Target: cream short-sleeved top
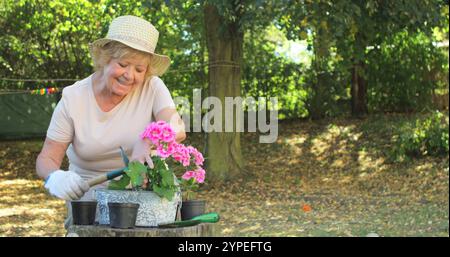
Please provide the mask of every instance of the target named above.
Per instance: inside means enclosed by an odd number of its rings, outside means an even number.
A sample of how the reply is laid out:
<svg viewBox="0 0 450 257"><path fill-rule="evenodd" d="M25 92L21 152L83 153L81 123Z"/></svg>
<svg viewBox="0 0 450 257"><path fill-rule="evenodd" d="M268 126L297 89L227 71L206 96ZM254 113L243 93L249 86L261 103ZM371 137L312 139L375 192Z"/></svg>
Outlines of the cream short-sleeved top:
<svg viewBox="0 0 450 257"><path fill-rule="evenodd" d="M119 147L123 147L129 157L131 153L133 145L140 139L140 135L158 112L167 107L176 107L167 87L159 77L154 76L148 79L142 87L136 88L131 92L116 106L111 110L107 112L102 111L98 105L94 95L91 76L63 89L61 99L54 110L47 133L47 137L58 142L71 142L66 153L70 163L69 169L77 173L84 179L88 179L109 171L119 169L125 166L121 157Z"/></svg>

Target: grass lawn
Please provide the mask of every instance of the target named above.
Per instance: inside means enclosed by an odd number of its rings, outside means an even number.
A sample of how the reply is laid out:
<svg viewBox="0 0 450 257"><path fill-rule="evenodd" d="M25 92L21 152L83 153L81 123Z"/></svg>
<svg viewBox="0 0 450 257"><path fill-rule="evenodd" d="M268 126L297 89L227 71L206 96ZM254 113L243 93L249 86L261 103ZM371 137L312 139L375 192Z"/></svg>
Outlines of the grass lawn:
<svg viewBox="0 0 450 257"><path fill-rule="evenodd" d="M217 211L221 216L221 220L217 225L217 231L223 236L365 236L371 232L381 236L449 236L449 157L424 157L404 163L390 163L387 158L392 145L391 139L394 131L405 122L415 119L418 115L390 114L381 116L372 116L363 120L343 118L324 120L319 122L297 121L285 121L280 124L278 141L273 144L259 144L257 133L242 133L242 150L246 164L243 174L230 182L214 186L205 184L198 196L207 199L207 211ZM65 232L63 225L65 210L64 202L49 196L35 173L35 160L43 142L37 139L31 140L0 142L0 236L63 236ZM204 136L200 134L190 134L186 142L202 149Z"/></svg>

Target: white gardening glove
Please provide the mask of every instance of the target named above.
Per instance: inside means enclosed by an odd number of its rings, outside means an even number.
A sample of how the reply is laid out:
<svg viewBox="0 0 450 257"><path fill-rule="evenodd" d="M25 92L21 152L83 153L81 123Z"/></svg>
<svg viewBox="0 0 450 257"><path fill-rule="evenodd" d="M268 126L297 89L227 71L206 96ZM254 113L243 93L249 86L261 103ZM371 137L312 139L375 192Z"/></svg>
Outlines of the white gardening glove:
<svg viewBox="0 0 450 257"><path fill-rule="evenodd" d="M136 160L144 164L145 160L150 168L154 168L154 165L150 156L151 150L151 144L150 140L146 139L143 140L139 139L135 144L133 147L132 155L130 161L132 161Z"/></svg>
<svg viewBox="0 0 450 257"><path fill-rule="evenodd" d="M87 182L82 179L79 175L72 171L57 170L50 174L45 184L45 188L53 195L59 198L66 200L75 200L79 199L88 191L90 187Z"/></svg>

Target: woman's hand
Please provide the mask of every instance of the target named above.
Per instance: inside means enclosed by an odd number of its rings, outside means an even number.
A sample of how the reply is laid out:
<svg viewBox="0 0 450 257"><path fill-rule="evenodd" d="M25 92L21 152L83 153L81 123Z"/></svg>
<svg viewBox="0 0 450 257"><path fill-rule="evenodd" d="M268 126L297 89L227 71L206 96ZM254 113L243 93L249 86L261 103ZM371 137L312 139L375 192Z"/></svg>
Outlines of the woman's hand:
<svg viewBox="0 0 450 257"><path fill-rule="evenodd" d="M50 174L45 184L45 188L50 192L50 194L64 200L78 200L88 191L90 187L87 182L82 179L79 175L74 172L70 171L57 170Z"/></svg>
<svg viewBox="0 0 450 257"><path fill-rule="evenodd" d="M133 161L137 160L143 164L144 164L145 161L151 169L155 166L154 165L150 156L152 143L149 139L145 138L146 139L139 139L135 144L133 147L132 155L130 160Z"/></svg>

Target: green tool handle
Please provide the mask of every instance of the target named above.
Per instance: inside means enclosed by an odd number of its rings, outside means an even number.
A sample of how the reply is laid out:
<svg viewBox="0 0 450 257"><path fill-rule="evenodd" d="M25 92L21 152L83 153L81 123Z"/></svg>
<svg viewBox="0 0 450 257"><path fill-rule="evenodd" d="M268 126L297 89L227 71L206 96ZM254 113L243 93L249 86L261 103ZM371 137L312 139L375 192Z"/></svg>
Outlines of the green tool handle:
<svg viewBox="0 0 450 257"><path fill-rule="evenodd" d="M174 223L163 224L159 224L159 227L164 228L176 228L180 227L193 226L202 223L213 223L218 222L220 218L218 214L219 213L212 212L211 213L203 214L195 217L189 220L180 221L172 222Z"/></svg>
<svg viewBox="0 0 450 257"><path fill-rule="evenodd" d="M112 171L90 179L87 182L89 185L91 187L95 185L99 184L117 177L123 175L126 168L125 166L124 168L117 170Z"/></svg>
<svg viewBox="0 0 450 257"><path fill-rule="evenodd" d="M208 213L204 214L194 217L191 219L189 220L194 220L206 223L214 223L219 221L220 219L220 218L219 214L215 212L210 212L212 213Z"/></svg>

